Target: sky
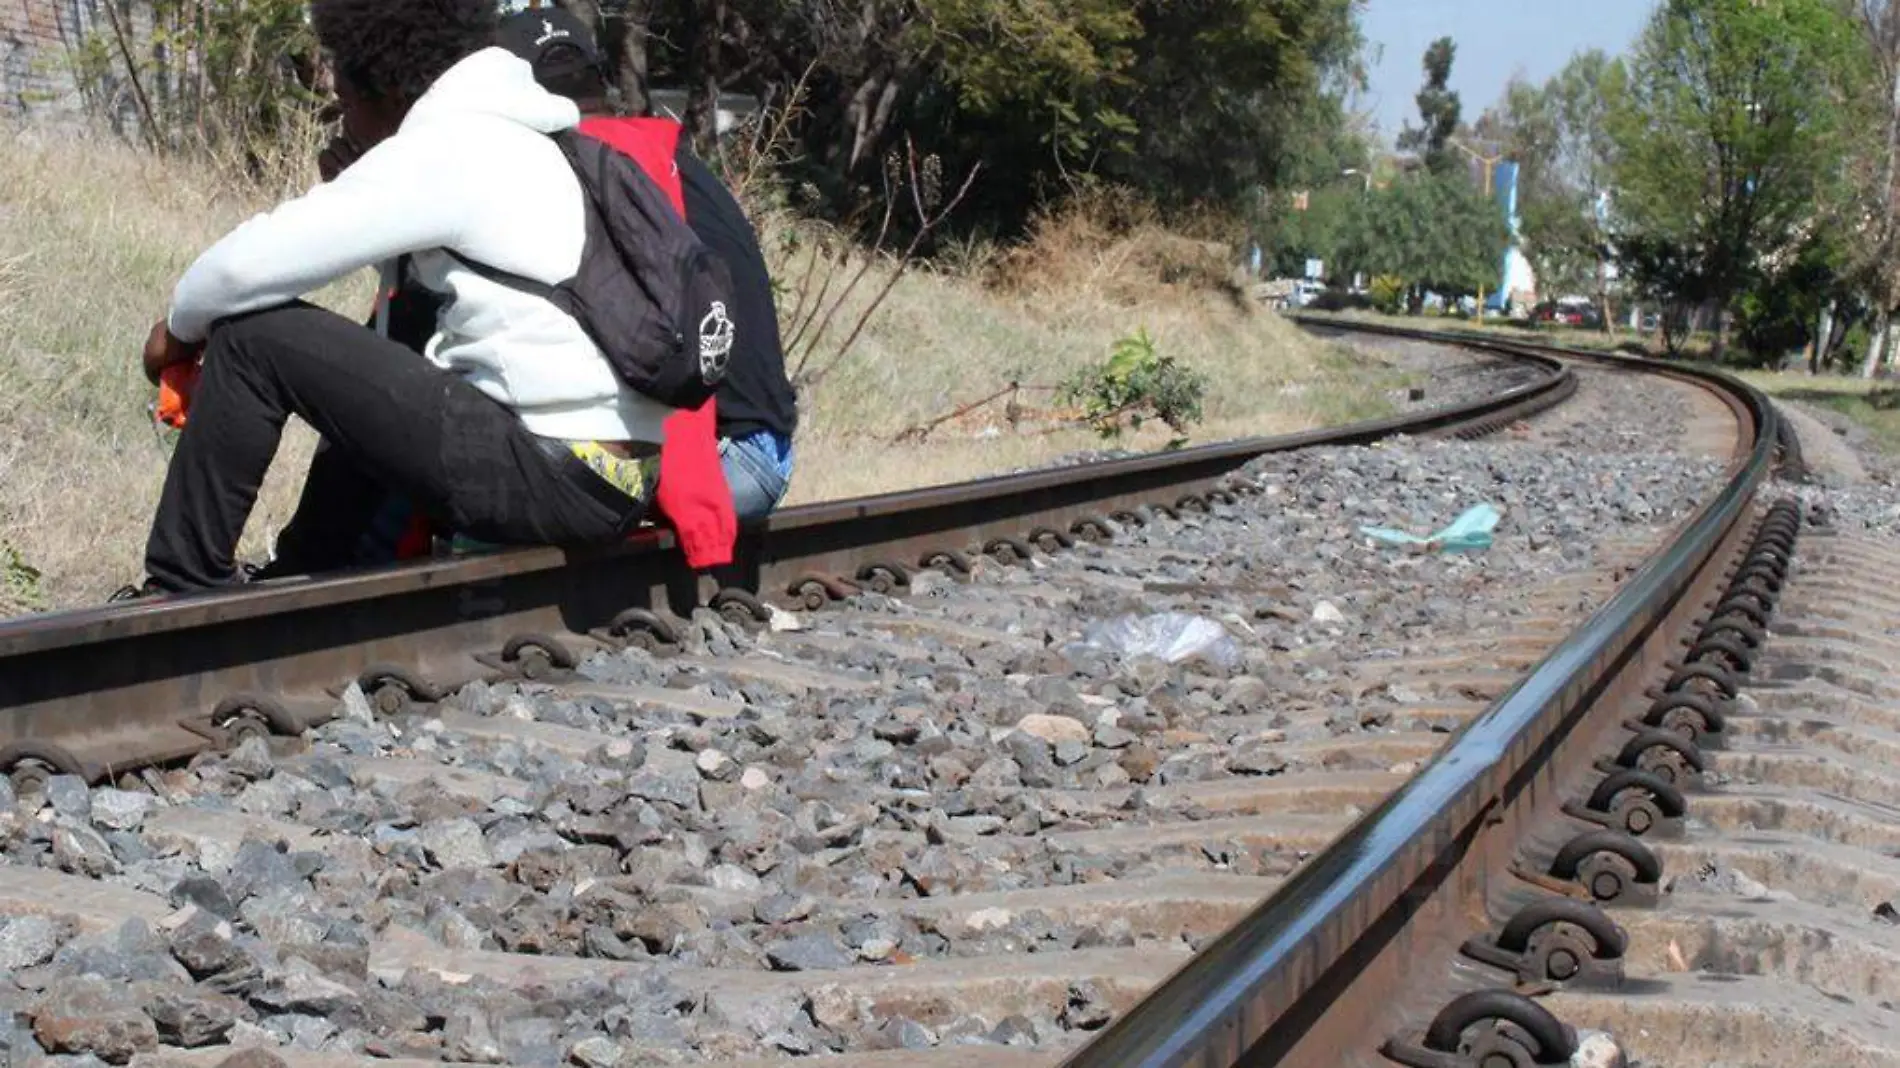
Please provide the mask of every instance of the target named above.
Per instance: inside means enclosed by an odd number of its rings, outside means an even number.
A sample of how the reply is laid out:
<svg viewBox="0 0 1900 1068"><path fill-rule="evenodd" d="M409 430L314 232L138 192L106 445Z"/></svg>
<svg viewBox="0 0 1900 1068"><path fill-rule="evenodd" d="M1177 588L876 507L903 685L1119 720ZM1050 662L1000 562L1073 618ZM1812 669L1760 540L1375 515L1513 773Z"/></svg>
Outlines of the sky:
<svg viewBox="0 0 1900 1068"><path fill-rule="evenodd" d="M1471 122L1498 100L1514 73L1539 84L1561 69L1575 52L1597 47L1613 55L1623 53L1640 32L1654 6L1654 0L1370 0L1361 20L1369 48L1370 88L1361 106L1371 111L1388 143L1407 121L1417 122L1417 110L1413 98L1423 81L1422 56L1432 40L1449 34L1458 45L1449 86L1460 95L1464 121Z"/></svg>

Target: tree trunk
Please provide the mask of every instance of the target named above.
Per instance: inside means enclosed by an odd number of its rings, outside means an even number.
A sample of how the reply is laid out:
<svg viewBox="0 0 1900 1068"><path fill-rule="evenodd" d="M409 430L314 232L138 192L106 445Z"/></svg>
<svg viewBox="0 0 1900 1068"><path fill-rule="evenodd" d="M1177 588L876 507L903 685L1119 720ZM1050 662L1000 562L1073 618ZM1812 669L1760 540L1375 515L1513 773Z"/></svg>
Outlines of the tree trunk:
<svg viewBox="0 0 1900 1068"><path fill-rule="evenodd" d="M626 0L617 54L615 77L621 96L622 106L630 115L643 116L651 111L648 42L652 9L651 0Z"/></svg>
<svg viewBox="0 0 1900 1068"><path fill-rule="evenodd" d="M1830 300L1821 312L1809 363L1809 374L1818 376L1826 363L1832 339L1835 301Z"/></svg>
<svg viewBox="0 0 1900 1068"><path fill-rule="evenodd" d="M1877 310L1873 328L1870 334L1869 345L1862 369L1862 378L1873 379L1882 362L1888 340L1889 310L1883 306Z"/></svg>
<svg viewBox="0 0 1900 1068"><path fill-rule="evenodd" d="M697 15L688 52L688 99L684 123L694 140L694 147L702 156L710 156L717 140L717 104L720 88L720 56L727 5L725 0L696 0L694 8Z"/></svg>
<svg viewBox="0 0 1900 1068"><path fill-rule="evenodd" d="M1597 301L1602 330L1613 340L1617 333L1608 291L1607 264L1600 255L1597 260L1595 275Z"/></svg>

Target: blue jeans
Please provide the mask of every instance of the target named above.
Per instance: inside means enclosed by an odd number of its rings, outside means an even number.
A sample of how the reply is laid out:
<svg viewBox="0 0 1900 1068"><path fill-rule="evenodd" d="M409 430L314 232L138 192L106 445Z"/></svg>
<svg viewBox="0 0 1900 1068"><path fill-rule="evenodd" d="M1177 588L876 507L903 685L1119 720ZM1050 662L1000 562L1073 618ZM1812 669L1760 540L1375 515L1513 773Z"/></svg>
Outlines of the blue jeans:
<svg viewBox="0 0 1900 1068"><path fill-rule="evenodd" d="M775 509L787 490L794 460L791 442L763 429L743 438L720 438L719 448L724 474L732 494L736 515L741 522L763 518Z"/></svg>

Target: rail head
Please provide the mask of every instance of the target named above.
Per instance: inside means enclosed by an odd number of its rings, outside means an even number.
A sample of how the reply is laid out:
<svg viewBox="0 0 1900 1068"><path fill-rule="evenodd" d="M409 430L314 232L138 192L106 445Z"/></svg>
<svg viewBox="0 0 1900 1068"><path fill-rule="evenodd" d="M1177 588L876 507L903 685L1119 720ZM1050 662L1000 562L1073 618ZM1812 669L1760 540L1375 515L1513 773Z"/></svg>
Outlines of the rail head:
<svg viewBox="0 0 1900 1068"><path fill-rule="evenodd" d="M1374 920L1396 906L1394 887L1411 882L1394 874L1426 864L1452 864L1497 803L1498 782L1513 775L1512 754L1548 741L1537 736L1586 702L1628 646L1688 589L1693 579L1745 516L1774 464L1780 417L1763 394L1728 374L1701 368L1668 369L1728 393L1748 419L1746 448L1730 467L1724 487L1679 527L1675 539L1647 559L1613 596L1510 689L1464 727L1433 760L1214 942L1201 950L1140 1002L1061 1063L1063 1068L1150 1068L1278 1063L1260 1049L1291 1047L1337 969L1367 953L1363 941L1386 937ZM1654 363L1627 357L1501 342L1495 339L1326 320L1298 320L1325 329L1475 345L1502 352L1537 353L1654 370Z"/></svg>

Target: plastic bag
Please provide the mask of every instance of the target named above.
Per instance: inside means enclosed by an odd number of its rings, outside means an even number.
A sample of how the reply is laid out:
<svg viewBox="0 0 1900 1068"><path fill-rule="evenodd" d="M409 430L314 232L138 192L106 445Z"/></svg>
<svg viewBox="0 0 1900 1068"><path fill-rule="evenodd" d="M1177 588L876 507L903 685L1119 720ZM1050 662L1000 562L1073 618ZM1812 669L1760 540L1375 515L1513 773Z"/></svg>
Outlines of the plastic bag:
<svg viewBox="0 0 1900 1068"><path fill-rule="evenodd" d="M1493 543L1493 532L1501 517L1500 509L1486 502L1468 509L1449 525L1427 538L1422 538L1404 531L1386 528L1360 527L1361 533L1380 541L1396 545L1424 545L1427 549L1449 552L1464 552L1488 549Z"/></svg>
<svg viewBox="0 0 1900 1068"><path fill-rule="evenodd" d="M1240 649L1226 629L1217 622L1187 613L1170 612L1145 616L1127 615L1090 624L1084 631L1083 644L1129 659L1151 655L1168 663L1178 663L1198 656L1224 668L1235 668L1241 661Z"/></svg>

